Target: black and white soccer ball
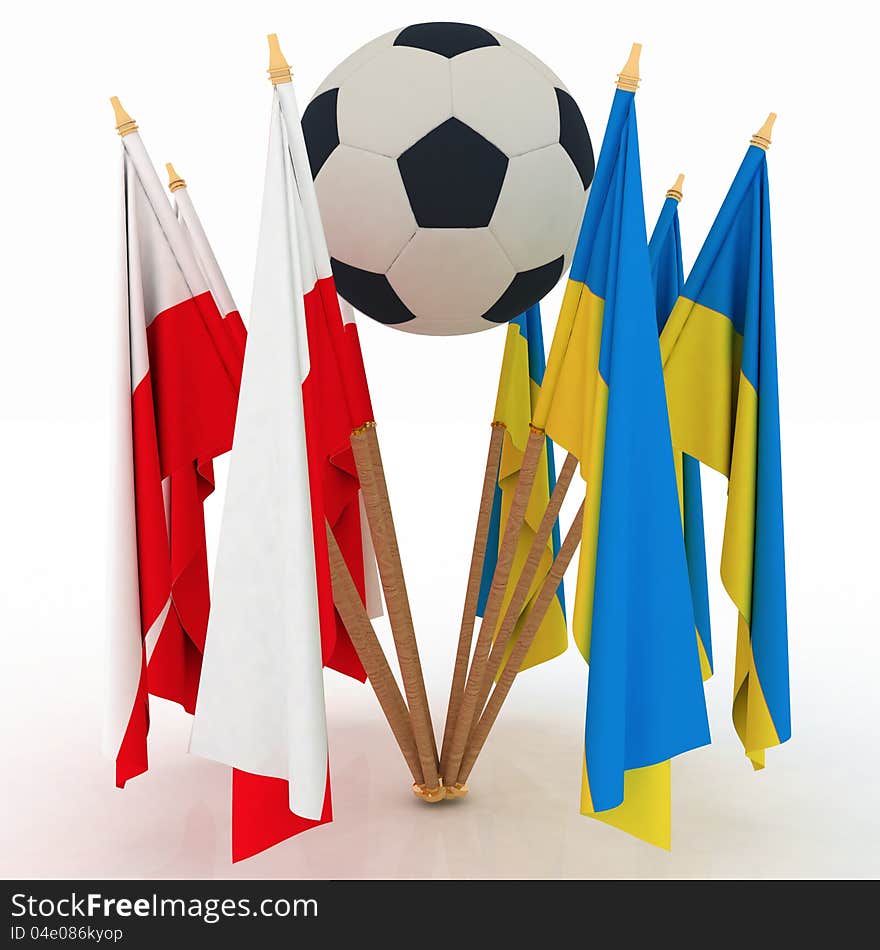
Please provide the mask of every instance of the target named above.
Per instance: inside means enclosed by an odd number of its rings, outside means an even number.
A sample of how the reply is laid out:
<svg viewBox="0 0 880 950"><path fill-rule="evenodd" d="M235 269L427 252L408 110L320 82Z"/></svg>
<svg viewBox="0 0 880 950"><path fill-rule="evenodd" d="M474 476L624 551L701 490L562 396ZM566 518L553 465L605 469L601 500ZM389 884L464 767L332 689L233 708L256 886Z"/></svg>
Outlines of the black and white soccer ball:
<svg viewBox="0 0 880 950"><path fill-rule="evenodd" d="M338 292L358 310L385 324L418 334L447 335L476 332L511 320L549 293L569 266L594 169L593 147L580 109L559 78L534 55L505 37L473 25L426 22L385 34L352 54L327 77L303 114L303 125Z"/></svg>

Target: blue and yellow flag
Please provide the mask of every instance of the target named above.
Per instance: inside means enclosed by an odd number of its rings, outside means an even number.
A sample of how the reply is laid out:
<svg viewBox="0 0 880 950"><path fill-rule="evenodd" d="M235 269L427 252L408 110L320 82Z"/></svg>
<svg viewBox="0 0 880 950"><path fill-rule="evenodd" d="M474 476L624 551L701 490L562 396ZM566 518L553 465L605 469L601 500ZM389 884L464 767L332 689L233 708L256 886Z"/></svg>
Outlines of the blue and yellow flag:
<svg viewBox="0 0 880 950"><path fill-rule="evenodd" d="M699 462L691 456L675 451L676 472L680 496L685 546L703 680L708 679L712 674L711 636L701 482ZM658 332L662 331L684 285L682 254L678 209L681 193L675 186L668 193L649 243L649 250Z"/></svg>
<svg viewBox="0 0 880 950"><path fill-rule="evenodd" d="M545 369L545 356L540 309L537 304L509 324L499 381L494 420L505 425L505 434L494 497L477 611L479 617L483 615L494 575L499 547L514 494L529 433L529 426ZM555 466L551 442L547 439L536 475L499 617L503 619L555 483ZM523 670L555 657L567 649L567 630L562 585L540 626L522 665ZM561 545L558 520L542 557L526 602L505 652L505 659L514 645L523 621Z"/></svg>
<svg viewBox="0 0 880 950"><path fill-rule="evenodd" d="M786 741L791 736L787 634L779 419L768 173L765 148L769 143L769 125L755 136L660 338L674 446L730 478L721 570L722 581L739 612L733 708L734 725L754 768L763 768L766 749Z"/></svg>
<svg viewBox="0 0 880 950"><path fill-rule="evenodd" d="M633 91L617 88L533 422L578 458L586 484L586 503L573 622L573 636L590 666L587 704L581 810L657 845L670 847L670 758L710 741L700 669L660 357L645 222Z"/></svg>

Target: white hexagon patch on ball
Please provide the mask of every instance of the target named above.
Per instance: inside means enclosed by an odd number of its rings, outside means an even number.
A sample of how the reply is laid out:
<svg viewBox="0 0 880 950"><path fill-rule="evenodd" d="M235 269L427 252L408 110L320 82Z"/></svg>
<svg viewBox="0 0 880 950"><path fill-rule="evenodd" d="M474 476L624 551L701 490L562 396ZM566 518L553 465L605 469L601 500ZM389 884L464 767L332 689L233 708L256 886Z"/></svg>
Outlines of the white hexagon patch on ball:
<svg viewBox="0 0 880 950"><path fill-rule="evenodd" d="M592 145L580 109L557 76L531 53L497 33L464 23L425 23L386 34L352 54L322 84L303 115L303 125L338 292L358 310L380 322L415 334L448 335L476 332L512 320L546 295L564 274L570 262L594 169Z"/></svg>

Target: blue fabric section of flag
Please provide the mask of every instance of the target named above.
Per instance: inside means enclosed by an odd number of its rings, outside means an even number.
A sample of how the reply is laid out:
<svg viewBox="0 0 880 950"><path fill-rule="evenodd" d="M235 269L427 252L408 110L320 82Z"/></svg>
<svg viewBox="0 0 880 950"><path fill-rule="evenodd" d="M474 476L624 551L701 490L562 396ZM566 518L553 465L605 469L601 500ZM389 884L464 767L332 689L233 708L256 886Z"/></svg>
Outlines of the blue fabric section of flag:
<svg viewBox="0 0 880 950"><path fill-rule="evenodd" d="M607 261L610 248L606 235L604 240L596 240L602 226L602 218L610 191L611 178L615 172L616 166L613 156L603 163L601 159L603 151L607 156L611 150L606 148L607 143L618 143L634 98L633 93L618 89L615 93L596 170L570 271L570 279L589 285L595 295L606 298L604 275L608 274ZM588 266L593 271L592 282L586 278Z"/></svg>
<svg viewBox="0 0 880 950"><path fill-rule="evenodd" d="M490 591L497 561L497 557L500 540L500 525L502 501L502 493L497 483L496 477L485 555L481 577L481 582L476 613L479 618L483 616Z"/></svg>
<svg viewBox="0 0 880 950"><path fill-rule="evenodd" d="M682 459L683 524L689 577L692 595L695 621L710 667L713 665L707 571L700 466L697 460L685 454ZM658 333L662 331L684 285L683 261L678 210L680 202L667 196L649 242L649 251Z"/></svg>
<svg viewBox="0 0 880 950"><path fill-rule="evenodd" d="M633 94L617 90L578 249L580 268L574 279L587 279L590 289L605 299L599 372L608 392L585 734L586 766L594 811L604 811L622 803L624 771L658 763L710 741L698 655L694 647L694 621L681 524L655 316L643 203Z"/></svg>
<svg viewBox="0 0 880 950"><path fill-rule="evenodd" d="M678 200L667 196L649 242L652 281L654 292L658 333L662 331L682 289L684 279L678 208Z"/></svg>
<svg viewBox="0 0 880 950"><path fill-rule="evenodd" d="M538 302L510 323L517 325L527 344L530 379L539 386L543 382L546 360L540 306ZM502 494L496 480L486 551L478 600L477 616L482 616L487 602L497 561L497 556L500 540L500 525ZM551 494L556 483L556 470L552 440L546 438L549 487ZM552 547L554 558L561 545L560 527L557 519L552 530ZM559 585L557 596L564 615L565 602L563 585Z"/></svg>
<svg viewBox="0 0 880 950"><path fill-rule="evenodd" d="M760 227L761 203L761 189L753 187L761 177L766 184L766 152L757 146L750 146L685 285L682 295L729 317L739 335L743 335L746 315L754 307L749 301L758 288L751 282L761 273L755 269L761 263L755 258L760 252L760 241L753 241L755 227ZM756 380L751 373L756 369L755 360L757 352L752 355L743 354L743 370L757 388ZM769 230L769 209L765 199L768 225Z"/></svg>

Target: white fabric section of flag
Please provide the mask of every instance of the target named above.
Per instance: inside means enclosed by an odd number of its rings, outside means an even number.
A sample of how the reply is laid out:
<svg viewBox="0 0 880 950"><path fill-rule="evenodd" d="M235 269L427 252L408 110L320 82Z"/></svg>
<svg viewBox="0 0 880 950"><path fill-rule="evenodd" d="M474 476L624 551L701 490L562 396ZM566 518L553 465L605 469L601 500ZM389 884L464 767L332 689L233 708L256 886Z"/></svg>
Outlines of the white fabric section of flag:
<svg viewBox="0 0 880 950"><path fill-rule="evenodd" d="M353 308L349 302L337 294L343 325L356 325L356 318Z"/></svg>
<svg viewBox="0 0 880 950"><path fill-rule="evenodd" d="M123 153L119 231L119 313L114 325L115 337L111 406L111 441L109 494L111 535L109 540L107 590L105 697L102 746L106 756L116 757L126 731L136 697L142 665L141 627L134 483L132 427L132 390L146 371L146 336L142 309L143 295L139 292L140 274L137 265L137 231L133 228L132 241L127 240L127 220L129 216L129 190L127 181L133 174ZM140 333L132 341L132 327L140 325ZM139 308L133 313L132 303Z"/></svg>
<svg viewBox="0 0 880 950"><path fill-rule="evenodd" d="M316 579L301 385L309 370L299 240L296 230L296 192L277 95L273 105L261 226L247 346L215 576L215 586L190 751L249 772L288 780L292 812L316 820L322 813L327 776L327 739Z"/></svg>
<svg viewBox="0 0 880 950"><path fill-rule="evenodd" d="M332 272L327 244L319 209L316 190L314 185L293 84L283 83L275 87L281 104L290 146L290 152L298 185L309 235L314 256L317 277L321 279L332 277Z"/></svg>
<svg viewBox="0 0 880 950"><path fill-rule="evenodd" d="M155 294L154 283L159 282L165 289L147 304L146 311L147 323L168 308L207 291L208 285L188 237L179 221L138 133L134 132L124 136L122 140L126 156L135 173L132 178L136 179L143 208L150 207L152 215L141 215L140 222L152 232L148 243L141 235L141 253L147 255L142 258L143 273L149 276L147 290ZM165 282L170 280L173 274L182 282L173 287ZM153 252L162 255L157 259L152 259Z"/></svg>
<svg viewBox="0 0 880 950"><path fill-rule="evenodd" d="M173 197L177 216L189 238L203 274L217 304L219 312L224 317L237 308L226 281L194 206L187 188L181 188L174 192Z"/></svg>

